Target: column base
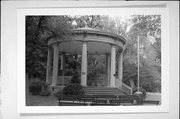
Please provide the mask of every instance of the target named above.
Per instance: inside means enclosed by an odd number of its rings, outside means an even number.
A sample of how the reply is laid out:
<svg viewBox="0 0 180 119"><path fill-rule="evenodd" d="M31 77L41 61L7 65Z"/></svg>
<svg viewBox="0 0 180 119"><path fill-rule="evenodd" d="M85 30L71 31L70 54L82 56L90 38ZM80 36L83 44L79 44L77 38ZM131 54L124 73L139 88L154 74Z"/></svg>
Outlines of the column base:
<svg viewBox="0 0 180 119"><path fill-rule="evenodd" d="M85 87L89 87L86 85L81 85L81 86Z"/></svg>

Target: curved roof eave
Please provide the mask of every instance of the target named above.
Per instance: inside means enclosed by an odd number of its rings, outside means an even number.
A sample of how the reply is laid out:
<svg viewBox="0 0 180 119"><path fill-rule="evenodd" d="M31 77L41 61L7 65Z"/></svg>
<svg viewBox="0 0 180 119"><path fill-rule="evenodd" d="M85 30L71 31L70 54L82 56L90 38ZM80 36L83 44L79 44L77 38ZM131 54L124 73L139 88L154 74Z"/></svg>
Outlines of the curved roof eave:
<svg viewBox="0 0 180 119"><path fill-rule="evenodd" d="M107 36L115 38L119 40L125 45L126 43L126 39L124 37L117 35L116 35L112 33L101 31L96 29L88 28L79 28L75 29L72 29L71 32L74 33L80 33L78 34L83 33L85 33L94 34Z"/></svg>

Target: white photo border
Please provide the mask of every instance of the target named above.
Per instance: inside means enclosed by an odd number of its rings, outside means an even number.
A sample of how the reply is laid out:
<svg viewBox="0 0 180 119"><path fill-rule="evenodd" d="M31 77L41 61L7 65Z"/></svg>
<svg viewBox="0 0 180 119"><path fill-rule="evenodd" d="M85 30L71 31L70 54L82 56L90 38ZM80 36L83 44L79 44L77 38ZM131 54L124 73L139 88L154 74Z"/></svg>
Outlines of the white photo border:
<svg viewBox="0 0 180 119"><path fill-rule="evenodd" d="M168 8L115 8L111 8L107 7L109 8L44 8L18 9L17 12L17 101L18 113L57 113L61 114L74 113L142 113L165 112L169 112L169 13ZM107 15L104 13L109 13L117 15L123 15L127 14L136 15L161 15L161 56L162 60L161 77L161 86L162 90L161 95L161 105L157 106L26 106L25 81L25 17L29 15Z"/></svg>

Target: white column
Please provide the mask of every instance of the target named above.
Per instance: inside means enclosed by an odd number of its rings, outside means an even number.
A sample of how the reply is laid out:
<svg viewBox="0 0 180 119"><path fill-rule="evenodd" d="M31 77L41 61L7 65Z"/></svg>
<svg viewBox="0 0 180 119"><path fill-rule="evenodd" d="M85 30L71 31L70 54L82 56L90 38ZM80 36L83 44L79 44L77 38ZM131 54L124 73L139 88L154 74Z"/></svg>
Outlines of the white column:
<svg viewBox="0 0 180 119"><path fill-rule="evenodd" d="M122 51L119 55L118 60L118 78L120 81L121 82L120 87L122 87L122 83L123 73L123 53Z"/></svg>
<svg viewBox="0 0 180 119"><path fill-rule="evenodd" d="M111 48L111 76L110 83L110 87L115 87L115 80L116 66L116 49L114 45L112 45Z"/></svg>
<svg viewBox="0 0 180 119"><path fill-rule="evenodd" d="M59 69L64 70L65 62L65 53L63 51L61 54L61 68Z"/></svg>
<svg viewBox="0 0 180 119"><path fill-rule="evenodd" d="M58 74L58 62L59 56L58 58L59 54L58 49L58 45L56 44L53 46L54 50L53 63L53 71L52 82L52 86L56 86Z"/></svg>
<svg viewBox="0 0 180 119"><path fill-rule="evenodd" d="M46 77L46 83L49 84L51 83L50 78L50 71L52 67L52 52L50 48L51 47L48 47L48 51L47 62Z"/></svg>
<svg viewBox="0 0 180 119"><path fill-rule="evenodd" d="M110 54L106 54L106 70L107 82L107 86L110 86L110 75L111 69L110 71L111 65L111 55Z"/></svg>
<svg viewBox="0 0 180 119"><path fill-rule="evenodd" d="M64 81L65 69L65 54L66 53L62 52L61 57L61 64L62 76L62 82L64 85L65 82Z"/></svg>
<svg viewBox="0 0 180 119"><path fill-rule="evenodd" d="M108 87L109 76L108 71L108 54L104 55L106 56L106 82L108 83L106 83Z"/></svg>
<svg viewBox="0 0 180 119"><path fill-rule="evenodd" d="M82 45L82 58L81 71L81 85L83 86L87 86L87 42L83 42Z"/></svg>

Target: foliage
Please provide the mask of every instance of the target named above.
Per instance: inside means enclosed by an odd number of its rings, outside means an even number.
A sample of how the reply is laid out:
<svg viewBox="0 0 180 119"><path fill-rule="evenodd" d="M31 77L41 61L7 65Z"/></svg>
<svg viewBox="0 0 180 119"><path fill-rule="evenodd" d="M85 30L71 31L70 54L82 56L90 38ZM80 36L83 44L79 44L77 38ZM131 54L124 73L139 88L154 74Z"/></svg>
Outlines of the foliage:
<svg viewBox="0 0 180 119"><path fill-rule="evenodd" d="M26 73L31 77L38 77L42 79L40 80L45 80L46 69L47 51L47 40L53 37L59 37L65 39L67 35L63 33L69 30L70 26L67 16L26 16Z"/></svg>
<svg viewBox="0 0 180 119"><path fill-rule="evenodd" d="M50 89L49 84L46 84L46 83L42 86L42 90L40 94L42 96L49 96L51 93Z"/></svg>
<svg viewBox="0 0 180 119"><path fill-rule="evenodd" d="M32 82L29 87L29 92L33 93L31 94L34 95L39 95L42 89L42 82L40 81L36 81L38 82Z"/></svg>
<svg viewBox="0 0 180 119"><path fill-rule="evenodd" d="M103 78L100 78L104 75L102 74L105 74L106 71L104 70L106 69L105 66L104 56L93 55L89 55L88 58L88 77L87 75L89 82L88 80L88 85L93 85L93 82L97 87L97 81L101 79Z"/></svg>
<svg viewBox="0 0 180 119"><path fill-rule="evenodd" d="M86 15L80 16L82 15L75 15L77 16L73 16L71 17L72 27L75 28L79 28L87 26L87 27L94 28L100 28L101 27L100 22L101 24L101 16L99 15Z"/></svg>
<svg viewBox="0 0 180 119"><path fill-rule="evenodd" d="M43 79L45 75L45 60L47 49L43 43L39 40L40 36L39 34L40 30L40 27L44 20L44 18L38 17L27 16L26 19L26 72L29 76L38 77Z"/></svg>
<svg viewBox="0 0 180 119"><path fill-rule="evenodd" d="M144 99L146 98L146 90L140 87L139 89L140 93L141 91L142 93L141 97ZM136 86L133 90L133 94L135 94L138 90L138 88Z"/></svg>
<svg viewBox="0 0 180 119"><path fill-rule="evenodd" d="M143 100L146 98L146 90L142 88L139 89L139 92L138 92L138 88L136 87L133 89L133 95L138 97L137 100L136 100L137 102L136 102L138 105L142 105L143 104ZM140 94L138 93L141 92ZM141 94L142 93L142 94Z"/></svg>
<svg viewBox="0 0 180 119"><path fill-rule="evenodd" d="M66 74L69 74L71 76L75 73L73 72L78 72L76 71L80 70L81 64L81 57L76 54L71 55L65 57L67 58L65 59L66 63ZM68 71L69 69L69 73Z"/></svg>
<svg viewBox="0 0 180 119"><path fill-rule="evenodd" d="M71 83L74 84L75 83L80 84L80 80L79 75L77 71L75 71L71 80Z"/></svg>
<svg viewBox="0 0 180 119"><path fill-rule="evenodd" d="M153 92L161 92L161 48L160 50L161 42L161 28L160 30L161 23L161 19L160 15L135 15L133 16L132 17L132 22L133 24L129 31L130 32L125 33L127 34L127 46L125 51L124 60L124 64L123 81L127 84L129 84L129 80L134 80L136 87L137 85L137 38L139 35L140 43L140 65L139 63L140 69L140 84L146 91Z"/></svg>
<svg viewBox="0 0 180 119"><path fill-rule="evenodd" d="M49 96L51 94L49 86L49 84L47 84L43 81L42 81L38 80L40 81L35 81L30 84L29 88L29 92L33 93L31 94L34 95Z"/></svg>
<svg viewBox="0 0 180 119"><path fill-rule="evenodd" d="M52 93L51 92L50 90L45 90L41 92L40 95L43 96L48 96Z"/></svg>
<svg viewBox="0 0 180 119"><path fill-rule="evenodd" d="M55 93L54 94L55 97L60 98L62 95L63 97L63 90L61 90Z"/></svg>
<svg viewBox="0 0 180 119"><path fill-rule="evenodd" d="M63 94L66 95L76 95L80 96L84 94L84 92L83 88L80 84L74 83L75 84L71 84L63 88Z"/></svg>

